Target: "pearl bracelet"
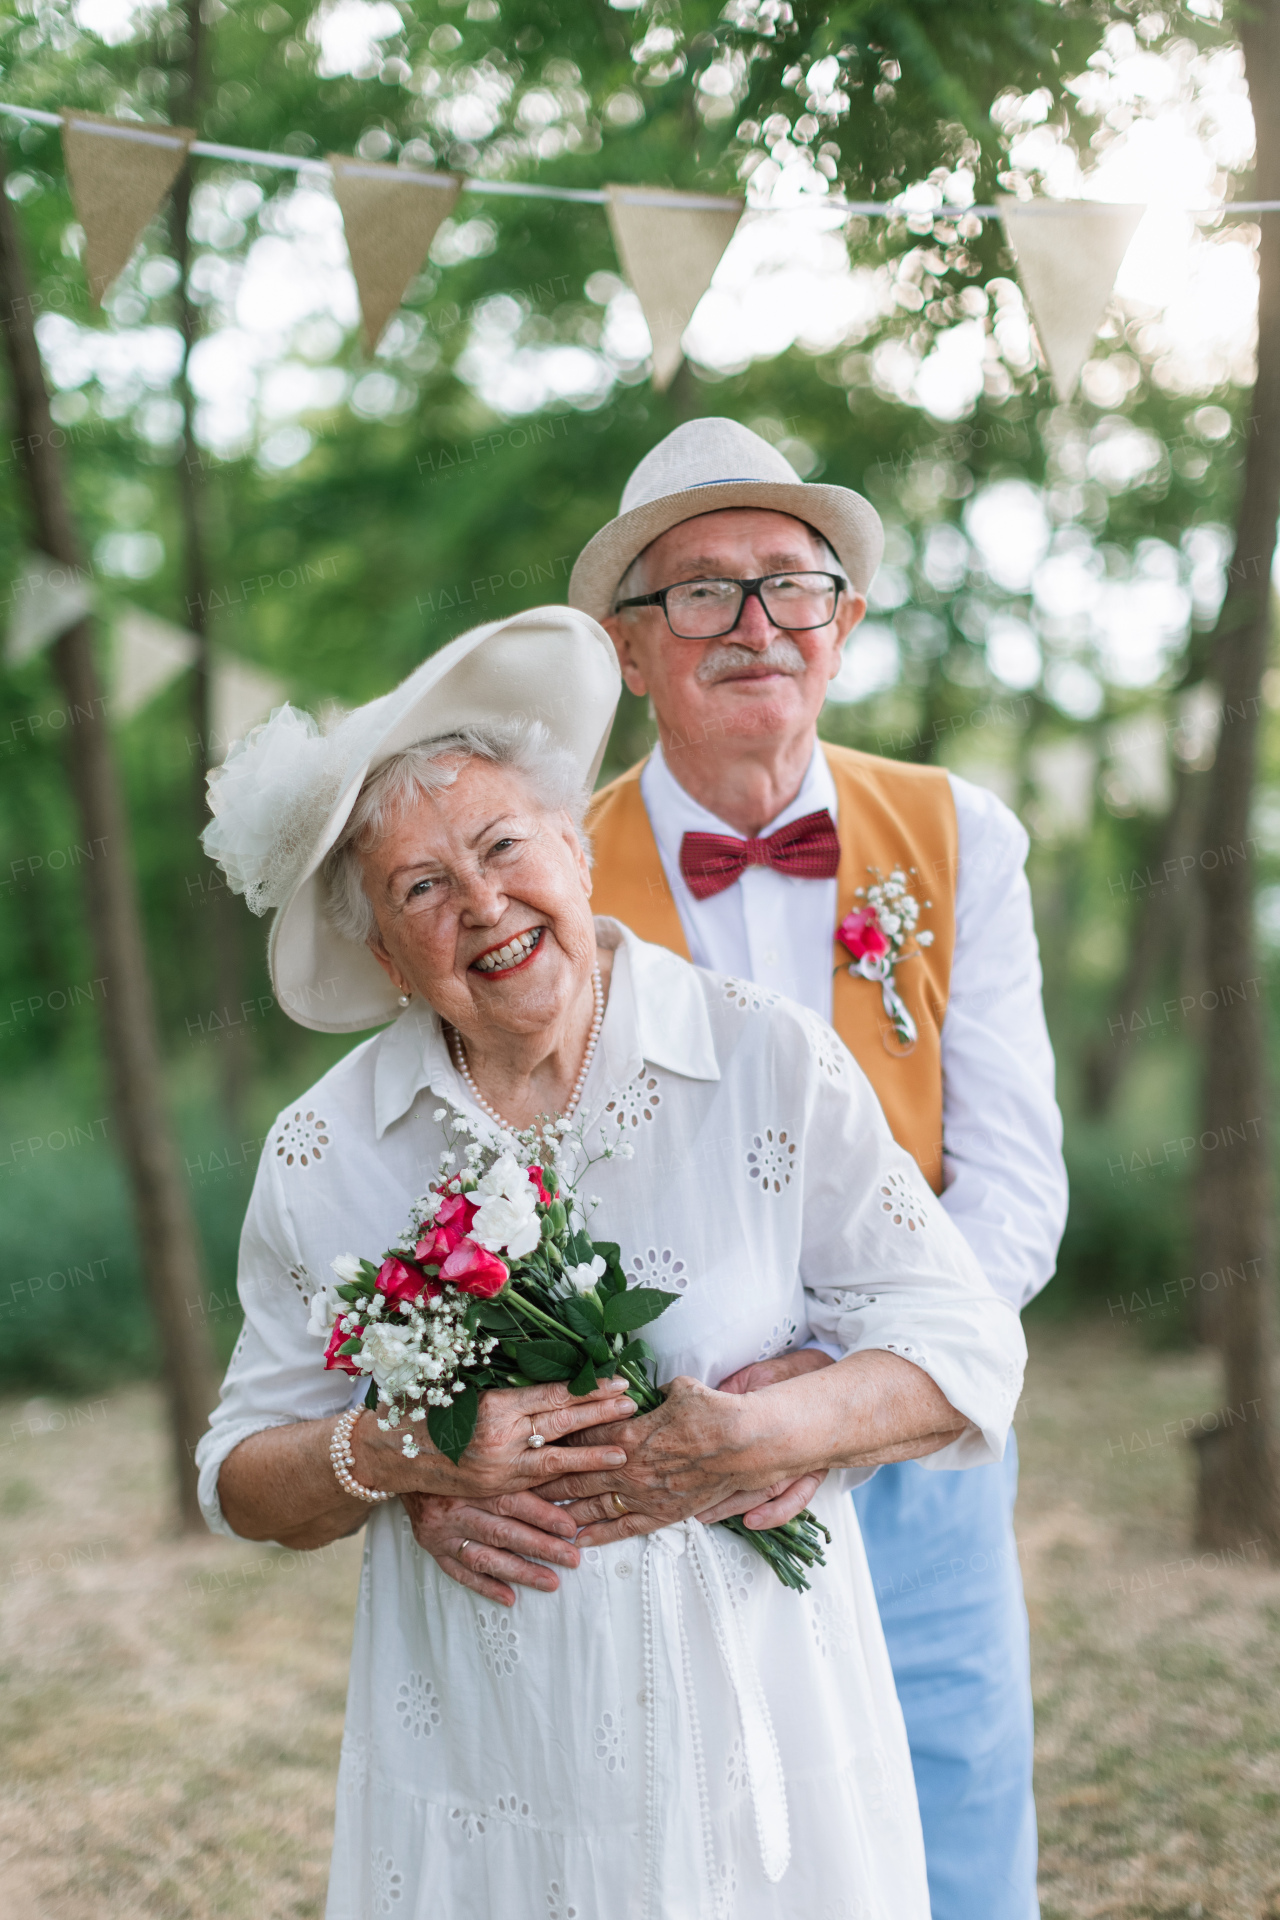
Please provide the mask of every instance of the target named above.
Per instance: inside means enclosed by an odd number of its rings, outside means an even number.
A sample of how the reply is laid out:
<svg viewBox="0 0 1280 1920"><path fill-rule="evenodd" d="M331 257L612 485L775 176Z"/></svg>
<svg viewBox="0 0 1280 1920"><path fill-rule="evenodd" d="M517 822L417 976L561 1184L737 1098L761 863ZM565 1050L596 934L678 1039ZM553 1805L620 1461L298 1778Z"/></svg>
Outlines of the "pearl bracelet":
<svg viewBox="0 0 1280 1920"><path fill-rule="evenodd" d="M354 1460L350 1443L353 1429L364 1409L358 1406L350 1409L339 1417L332 1432L329 1448L329 1455L334 1474L339 1484L346 1493L368 1504L382 1503L395 1497L392 1491L374 1491L360 1484L354 1477Z"/></svg>

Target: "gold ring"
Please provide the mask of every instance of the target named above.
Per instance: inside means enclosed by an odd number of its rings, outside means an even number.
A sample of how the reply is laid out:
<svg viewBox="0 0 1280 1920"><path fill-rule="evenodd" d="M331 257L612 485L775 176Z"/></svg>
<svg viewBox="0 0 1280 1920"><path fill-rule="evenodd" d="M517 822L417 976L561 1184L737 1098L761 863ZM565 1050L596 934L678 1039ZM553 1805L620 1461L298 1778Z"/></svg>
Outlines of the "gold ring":
<svg viewBox="0 0 1280 1920"><path fill-rule="evenodd" d="M473 1542L469 1539L464 1539L460 1544L457 1550L457 1557L460 1561L465 1550Z"/></svg>
<svg viewBox="0 0 1280 1920"><path fill-rule="evenodd" d="M620 1516L628 1515L631 1511L619 1493L612 1491L609 1497L615 1513Z"/></svg>

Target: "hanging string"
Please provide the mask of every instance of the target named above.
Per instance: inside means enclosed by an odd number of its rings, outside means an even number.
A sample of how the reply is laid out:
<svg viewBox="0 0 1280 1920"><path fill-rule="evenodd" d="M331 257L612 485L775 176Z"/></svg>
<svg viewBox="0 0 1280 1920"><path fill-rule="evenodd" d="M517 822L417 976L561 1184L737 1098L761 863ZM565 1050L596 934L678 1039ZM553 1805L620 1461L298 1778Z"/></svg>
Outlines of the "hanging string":
<svg viewBox="0 0 1280 1920"><path fill-rule="evenodd" d="M754 214L785 214L812 207L866 217L956 219L969 215L998 219L1002 211L997 205L944 205L934 208L914 208L897 202L851 201L839 197L813 195L787 205L750 205L745 211ZM322 160L197 140L187 150L194 156L300 173L330 173L327 162ZM608 197L602 190L559 187L523 182L493 181L468 177L462 180L463 192L606 205ZM686 194L668 190L639 187L622 190L627 203L639 205L668 205L676 203L685 210L727 210L741 204L736 198ZM1185 209L1192 213L1238 215L1280 211L1280 200L1227 202L1217 207ZM0 111L40 125L62 127L62 114L0 102ZM1107 202L1067 202L1044 200L1020 209L1046 214L1076 213L1094 204L1105 209ZM135 133L130 126L103 127L94 123L95 132L142 140L164 128L139 122ZM438 186L443 176L401 169L405 179L420 177L425 183Z"/></svg>

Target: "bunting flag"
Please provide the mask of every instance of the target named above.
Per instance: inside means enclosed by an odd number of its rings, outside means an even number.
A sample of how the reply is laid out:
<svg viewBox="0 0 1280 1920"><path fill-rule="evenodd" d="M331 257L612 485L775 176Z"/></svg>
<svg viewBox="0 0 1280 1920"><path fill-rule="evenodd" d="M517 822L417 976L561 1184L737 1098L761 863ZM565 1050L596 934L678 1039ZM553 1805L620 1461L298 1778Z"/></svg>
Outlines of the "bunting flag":
<svg viewBox="0 0 1280 1920"><path fill-rule="evenodd" d="M125 607L114 625L108 705L113 718L118 722L130 719L176 677L196 662L200 644L193 634L136 607Z"/></svg>
<svg viewBox="0 0 1280 1920"><path fill-rule="evenodd" d="M393 164L364 161L330 154L334 193L341 210L351 263L359 295L366 349L372 353L412 279L422 267L435 234L452 209L461 189L462 179L451 175L420 172Z"/></svg>
<svg viewBox="0 0 1280 1920"><path fill-rule="evenodd" d="M1056 397L1061 403L1071 399L1106 311L1123 259L1145 209L1137 206L1090 202L1023 201L1001 196L999 209Z"/></svg>
<svg viewBox="0 0 1280 1920"><path fill-rule="evenodd" d="M62 142L72 198L86 237L86 271L91 298L100 306L107 290L126 264L144 228L154 218L184 164L195 130L116 120L75 110L62 113Z"/></svg>
<svg viewBox="0 0 1280 1920"><path fill-rule="evenodd" d="M744 203L739 197L731 200L653 188L610 185L605 188L608 215L618 255L627 278L642 307L652 340L652 386L662 392L669 386L682 360L681 339L736 229Z"/></svg>
<svg viewBox="0 0 1280 1920"><path fill-rule="evenodd" d="M67 566L38 551L26 555L20 572L12 581L6 598L8 610L5 657L9 665L20 666L88 614L95 604L96 592L89 569Z"/></svg>
<svg viewBox="0 0 1280 1920"><path fill-rule="evenodd" d="M214 658L211 689L211 758L224 756L234 741L241 739L260 721L266 719L272 710L285 702L288 690L275 677L233 655L221 653Z"/></svg>

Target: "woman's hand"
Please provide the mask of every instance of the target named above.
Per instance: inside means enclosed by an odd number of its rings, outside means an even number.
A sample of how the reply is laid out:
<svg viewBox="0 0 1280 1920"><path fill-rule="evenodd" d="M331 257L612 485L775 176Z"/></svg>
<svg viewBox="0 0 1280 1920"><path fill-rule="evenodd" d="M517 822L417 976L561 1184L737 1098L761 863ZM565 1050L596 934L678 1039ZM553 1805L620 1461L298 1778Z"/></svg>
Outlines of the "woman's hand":
<svg viewBox="0 0 1280 1920"><path fill-rule="evenodd" d="M516 1389L491 1389L482 1393L473 1437L457 1466L432 1445L425 1423L402 1423L384 1433L372 1416L358 1421L351 1437L356 1479L372 1489L408 1493L423 1492L484 1500L530 1490L571 1470L607 1471L625 1466L627 1454L619 1442L622 1426L636 1410L622 1380L601 1383L591 1394L573 1397L563 1382ZM560 1443L586 1429L605 1426L613 1430L570 1450ZM422 1450L415 1459L406 1459L401 1449L404 1434L411 1434ZM543 1447L530 1447L530 1436L541 1436Z"/></svg>
<svg viewBox="0 0 1280 1920"><path fill-rule="evenodd" d="M640 1535L741 1498L746 1487L745 1505L754 1506L767 1497L769 1481L763 1475L753 1489L749 1450L753 1439L750 1423L743 1418L743 1398L715 1392L693 1378L677 1377L668 1387L662 1407L633 1420L626 1430L627 1467L598 1474L580 1470L580 1448L571 1449L572 1471L541 1489L547 1499L570 1502L564 1510L583 1527L577 1544L593 1546ZM613 1437L605 1428L599 1436L602 1441Z"/></svg>
<svg viewBox="0 0 1280 1920"><path fill-rule="evenodd" d="M714 1393L690 1378L673 1381L662 1409L636 1419L626 1433L627 1466L596 1474L573 1472L541 1489L546 1498L571 1502L567 1510L585 1526L579 1542L591 1546L639 1534L692 1515L728 1511L744 1490L757 1490L753 1507L771 1505L769 1489L798 1480L833 1467L874 1465L938 1452L966 1431L968 1424L929 1375L913 1363L884 1350L870 1349L829 1367L810 1366L748 1394ZM602 1442L615 1437L605 1428L598 1437Z"/></svg>
<svg viewBox="0 0 1280 1920"><path fill-rule="evenodd" d="M371 1491L399 1494L427 1493L474 1500L527 1492L577 1466L602 1471L624 1467L627 1456L618 1439L635 1408L621 1381L601 1384L592 1394L575 1399L562 1383L481 1394L476 1431L458 1466L433 1446L424 1423L404 1423L383 1433L371 1414L362 1414L350 1434L356 1481ZM333 1417L264 1429L241 1442L225 1459L219 1477L219 1497L228 1524L241 1538L276 1541L299 1550L314 1550L355 1531L369 1517L369 1506L338 1486L328 1455L335 1424ZM611 1424L593 1443L570 1452L563 1441L603 1421ZM408 1433L421 1449L413 1460L403 1456L402 1441ZM528 1446L531 1433L545 1441L541 1449Z"/></svg>
<svg viewBox="0 0 1280 1920"><path fill-rule="evenodd" d="M508 1607L515 1604L514 1584L549 1593L558 1589L558 1577L545 1562L575 1570L581 1558L574 1542L578 1527L565 1509L558 1508L531 1492L502 1495L486 1502L410 1493L401 1497L412 1524L415 1540L452 1579L493 1601Z"/></svg>

